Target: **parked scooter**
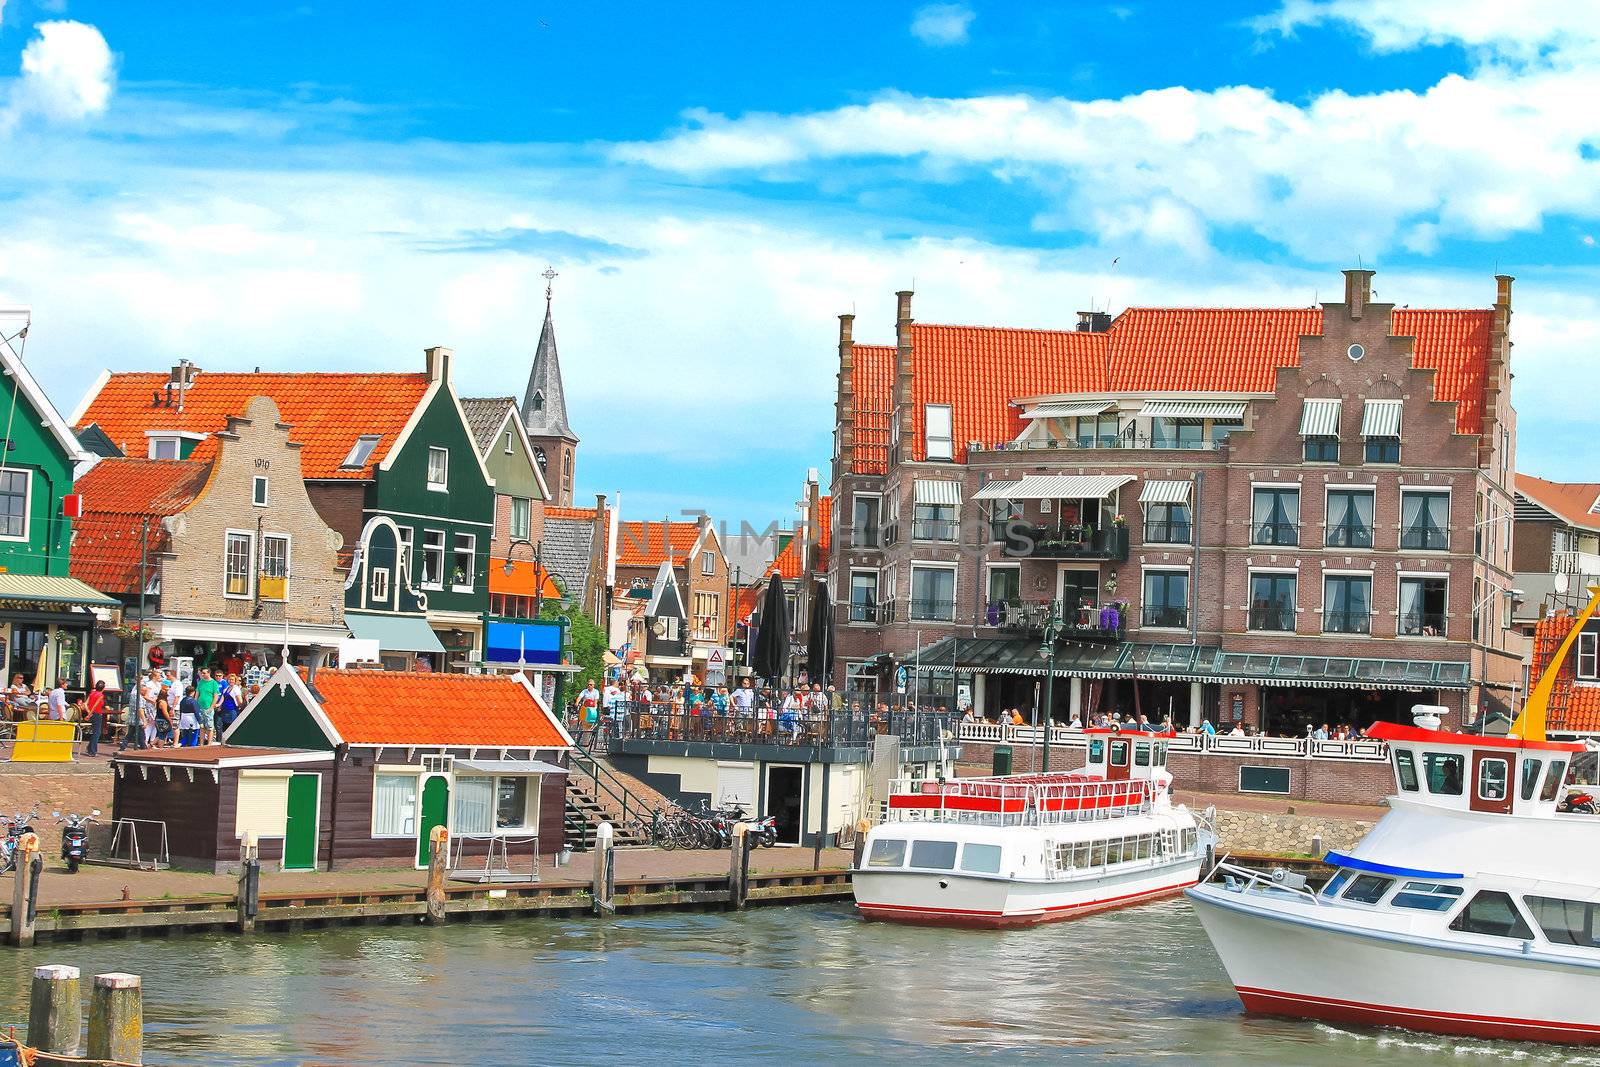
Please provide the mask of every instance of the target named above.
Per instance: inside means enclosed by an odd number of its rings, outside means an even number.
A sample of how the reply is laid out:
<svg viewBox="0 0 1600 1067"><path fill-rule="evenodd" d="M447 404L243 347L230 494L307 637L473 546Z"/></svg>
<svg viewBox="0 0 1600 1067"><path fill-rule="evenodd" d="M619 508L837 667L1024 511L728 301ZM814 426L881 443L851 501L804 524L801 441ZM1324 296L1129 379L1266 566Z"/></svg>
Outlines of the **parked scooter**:
<svg viewBox="0 0 1600 1067"><path fill-rule="evenodd" d="M1600 810L1593 795L1583 792L1575 792L1567 795L1557 804L1557 811L1563 813L1600 814Z"/></svg>
<svg viewBox="0 0 1600 1067"><path fill-rule="evenodd" d="M21 838L25 834L34 832L32 823L38 820L38 812L37 807L27 817L17 812L6 822L4 838L0 838L0 873L8 873L16 868L16 852Z"/></svg>
<svg viewBox="0 0 1600 1067"><path fill-rule="evenodd" d="M53 812L53 816L64 824L62 832L61 854L69 873L77 873L80 865L87 858L87 845L88 827L100 814L100 809L93 809L87 819L71 812L63 818L60 812Z"/></svg>

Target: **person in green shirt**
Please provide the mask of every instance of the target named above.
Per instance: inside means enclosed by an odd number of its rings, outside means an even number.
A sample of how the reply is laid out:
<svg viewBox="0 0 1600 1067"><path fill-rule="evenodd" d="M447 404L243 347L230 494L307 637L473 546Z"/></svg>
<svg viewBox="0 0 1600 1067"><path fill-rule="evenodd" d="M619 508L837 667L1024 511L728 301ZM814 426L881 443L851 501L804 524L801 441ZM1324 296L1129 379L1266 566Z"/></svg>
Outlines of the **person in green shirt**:
<svg viewBox="0 0 1600 1067"><path fill-rule="evenodd" d="M200 744L212 744L215 737L215 708L220 687L209 669L201 668L195 689L200 723Z"/></svg>

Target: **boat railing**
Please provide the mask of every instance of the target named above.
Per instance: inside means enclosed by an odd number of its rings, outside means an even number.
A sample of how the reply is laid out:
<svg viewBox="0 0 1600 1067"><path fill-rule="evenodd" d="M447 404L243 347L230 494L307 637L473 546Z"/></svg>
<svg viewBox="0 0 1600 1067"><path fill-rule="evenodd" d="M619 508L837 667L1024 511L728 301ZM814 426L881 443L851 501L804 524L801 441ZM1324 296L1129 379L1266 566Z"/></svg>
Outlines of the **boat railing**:
<svg viewBox="0 0 1600 1067"><path fill-rule="evenodd" d="M1385 762L1390 758L1385 741L1363 738L1324 740L1309 737L1296 738L1181 732L1165 739L1170 753L1267 756L1357 762ZM1036 747L1043 743L1043 726L1016 726L980 721L959 723L956 730L957 740L963 743L984 743ZM1087 738L1082 730L1056 725L1050 729L1050 745L1062 749L1087 747ZM1138 737L1137 731L1128 731L1130 736Z"/></svg>
<svg viewBox="0 0 1600 1067"><path fill-rule="evenodd" d="M1216 864L1211 873L1210 880L1228 891L1243 894L1255 892L1272 895L1287 895L1301 898L1314 905L1321 906L1324 900L1308 886L1304 876L1280 868L1264 871L1239 866L1224 859Z"/></svg>
<svg viewBox="0 0 1600 1067"><path fill-rule="evenodd" d="M1158 796L1165 794L1165 783L1142 779L1111 781L1067 774L1029 776L1025 781L1007 777L940 780L904 779L893 781L887 804L887 821L920 821L965 822L995 826L1026 826L1106 820L1150 812Z"/></svg>

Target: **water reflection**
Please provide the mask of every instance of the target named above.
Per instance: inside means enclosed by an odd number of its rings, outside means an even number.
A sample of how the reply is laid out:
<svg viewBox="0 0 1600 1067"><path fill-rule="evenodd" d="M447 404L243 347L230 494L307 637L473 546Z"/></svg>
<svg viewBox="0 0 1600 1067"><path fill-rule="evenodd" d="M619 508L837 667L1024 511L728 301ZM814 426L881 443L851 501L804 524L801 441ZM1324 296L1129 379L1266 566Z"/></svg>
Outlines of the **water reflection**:
<svg viewBox="0 0 1600 1067"><path fill-rule="evenodd" d="M1186 904L1175 902L1035 929L995 933L929 930L861 923L845 905L757 910L742 915L694 914L462 926L350 928L246 940L220 937L62 945L0 956L0 1004L9 1020L25 1019L28 974L37 962L73 963L88 973L127 968L146 978L149 1062L176 1064L584 1064L600 1062L832 1062L860 1060L944 1063L979 1052L990 1062L1294 1064L1312 1067L1370 1061L1409 1065L1515 1059L1600 1066L1591 1053L1245 1017Z"/></svg>

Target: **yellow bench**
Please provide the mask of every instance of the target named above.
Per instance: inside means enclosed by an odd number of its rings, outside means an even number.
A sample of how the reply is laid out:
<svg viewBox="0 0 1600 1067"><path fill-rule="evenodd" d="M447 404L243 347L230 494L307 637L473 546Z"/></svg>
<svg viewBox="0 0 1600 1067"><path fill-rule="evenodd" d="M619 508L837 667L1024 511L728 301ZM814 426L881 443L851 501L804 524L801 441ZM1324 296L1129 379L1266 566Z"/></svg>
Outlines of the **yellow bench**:
<svg viewBox="0 0 1600 1067"><path fill-rule="evenodd" d="M26 720L16 724L16 741L12 748L10 759L14 762L40 763L71 762L74 757L74 744L77 734L77 726L74 722L55 720Z"/></svg>

